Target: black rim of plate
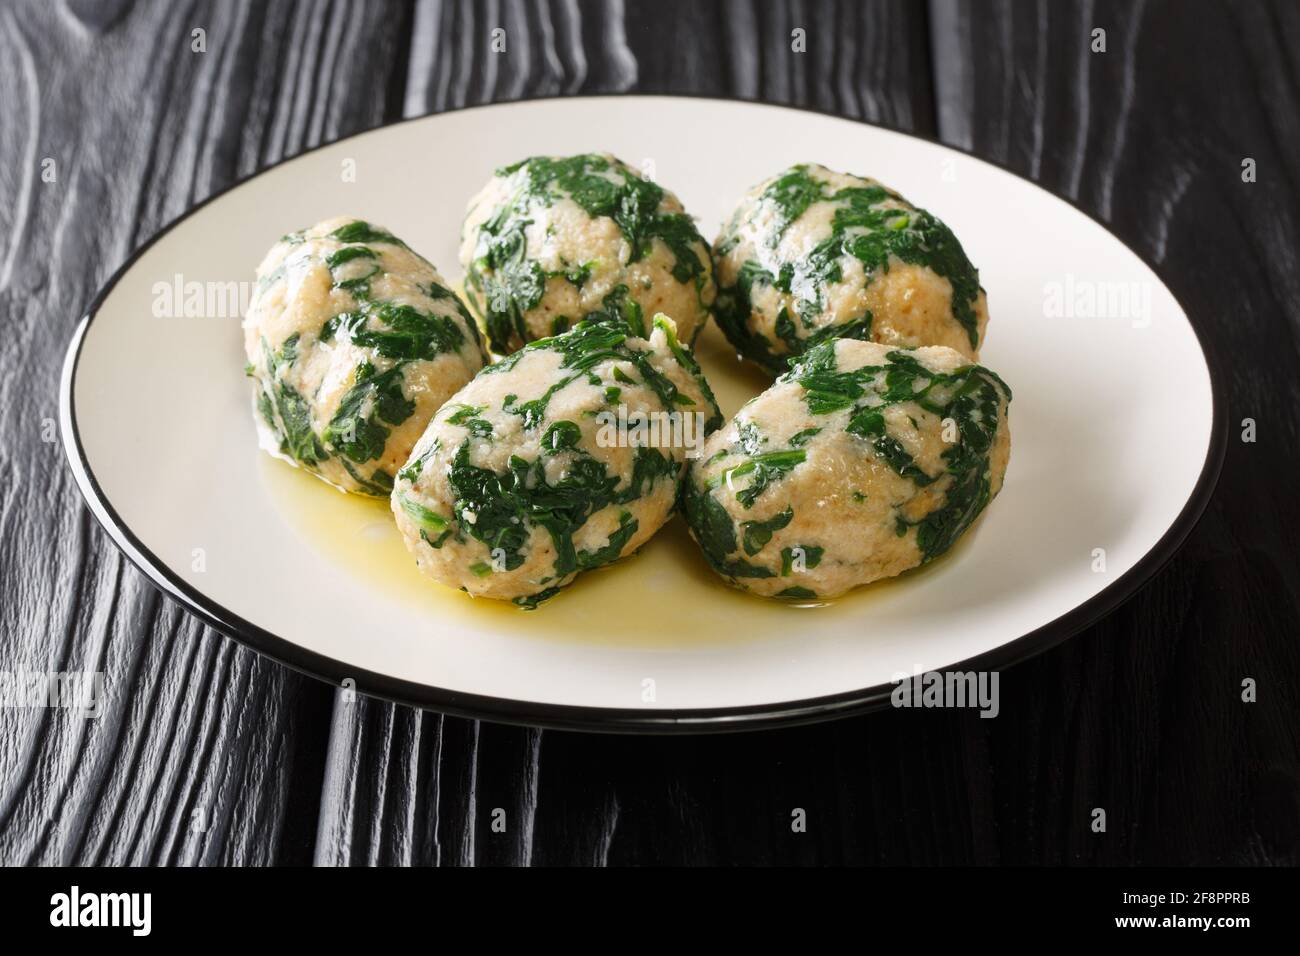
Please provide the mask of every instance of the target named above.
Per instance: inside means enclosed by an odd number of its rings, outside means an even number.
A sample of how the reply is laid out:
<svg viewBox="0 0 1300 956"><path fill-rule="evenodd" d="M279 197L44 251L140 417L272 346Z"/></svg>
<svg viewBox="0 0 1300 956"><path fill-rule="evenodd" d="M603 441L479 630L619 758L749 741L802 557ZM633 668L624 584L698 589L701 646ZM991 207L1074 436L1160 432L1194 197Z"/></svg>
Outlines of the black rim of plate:
<svg viewBox="0 0 1300 956"><path fill-rule="evenodd" d="M698 733L749 730L812 723L884 708L896 684L884 684L824 697L737 707L667 710L576 706L475 695L409 681L347 665L267 632L206 597L176 574L142 544L114 510L89 467L80 438L72 394L85 333L114 287L152 245L197 211L263 173L334 144L447 113L551 100L624 97L705 100L727 105L737 103L800 111L886 130L964 155L1007 172L1076 209L1100 226L1160 278L1149 262L1092 213L1003 164L925 136L807 106L677 93L594 93L576 97L542 96L469 106L398 120L320 144L245 176L188 209L136 249L100 290L76 328L65 359L60 382L60 425L66 452L77 483L93 514L124 554L159 588L216 630L302 673L337 684L350 678L359 693L468 718L561 729L629 733ZM1212 401L1212 423L1206 458L1196 484L1178 516L1154 546L1126 573L1088 600L1045 625L975 657L945 665L944 670L1001 670L1056 646L1116 609L1135 593L1171 559L1204 512L1215 488L1226 451L1227 425L1220 376L1194 323L1188 321L1209 375Z"/></svg>

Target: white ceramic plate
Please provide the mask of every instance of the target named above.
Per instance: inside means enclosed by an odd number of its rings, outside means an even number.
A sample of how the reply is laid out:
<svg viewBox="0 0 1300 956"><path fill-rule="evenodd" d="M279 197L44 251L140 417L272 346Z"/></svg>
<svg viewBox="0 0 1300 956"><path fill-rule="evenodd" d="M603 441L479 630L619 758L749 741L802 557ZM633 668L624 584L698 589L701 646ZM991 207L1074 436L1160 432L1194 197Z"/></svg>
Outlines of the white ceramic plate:
<svg viewBox="0 0 1300 956"><path fill-rule="evenodd" d="M306 672L370 693L451 712L510 721L610 730L730 729L818 719L881 705L902 673L1002 667L1059 642L1116 606L1166 561L1200 515L1216 480L1226 438L1224 417L1198 337L1174 297L1140 258L1088 215L1009 171L926 140L813 112L739 102L677 97L599 97L541 100L468 109L391 125L313 150L242 182L192 210L142 248L100 293L71 342L62 382L61 422L72 468L91 508L121 548L155 583L216 628ZM678 193L710 239L744 189L791 163L808 160L878 178L949 223L980 270L992 316L982 360L1011 384L1013 453L1004 489L966 540L936 564L821 608L793 608L737 593L716 582L675 519L640 555L585 578L534 613L471 599L418 577L382 507L355 502L257 451L236 307L205 301L185 310L186 283L246 282L266 249L281 234L332 215L353 214L388 226L455 278L458 226L465 203L495 168L533 153L614 152ZM762 386L761 377L738 369L714 328L699 349L728 415ZM182 301L167 303L164 288L179 285Z"/></svg>

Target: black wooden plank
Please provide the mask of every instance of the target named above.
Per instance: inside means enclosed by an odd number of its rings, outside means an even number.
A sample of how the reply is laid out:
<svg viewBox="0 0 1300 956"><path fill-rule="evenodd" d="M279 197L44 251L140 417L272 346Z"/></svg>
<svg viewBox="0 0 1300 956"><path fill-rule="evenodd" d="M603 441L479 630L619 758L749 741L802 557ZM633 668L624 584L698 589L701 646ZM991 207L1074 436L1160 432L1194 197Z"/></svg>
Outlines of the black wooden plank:
<svg viewBox="0 0 1300 956"><path fill-rule="evenodd" d="M0 863L269 863L311 859L332 691L225 640L158 596L110 544L81 504L54 432L59 367L73 326L95 292L135 246L188 206L257 167L318 141L380 123L398 112L404 83L406 4L60 3L32 0L0 9L0 322L0 430L0 670L22 673L75 670L103 671L109 704L94 721L51 709L0 709ZM191 50L191 30L206 30L206 53ZM55 182L40 178L45 158L54 160Z"/></svg>
<svg viewBox="0 0 1300 956"><path fill-rule="evenodd" d="M941 137L1001 162L1074 199L1103 220L1154 265L1189 312L1223 374L1231 426L1228 456L1217 494L1201 524L1171 566L1120 612L1065 646L1013 671L1018 681L1040 685L1039 693L1005 704L991 744L999 849L1007 862L1294 863L1300 859L1300 613L1300 568L1295 559L1300 506L1294 486L1300 402L1298 239L1300 122L1300 10L1294 3L961 2L938 0L930 5ZM1108 807L1109 832L1094 835L1078 824L1092 806ZM1242 703L1241 681L1258 681L1259 703ZM1257 182L1242 182L1242 160L1257 161ZM1258 441L1241 441L1245 418L1256 420ZM1093 29L1105 29L1106 52L1092 52Z"/></svg>
<svg viewBox="0 0 1300 956"><path fill-rule="evenodd" d="M703 3L673 0L666 3L630 3L626 17L628 43L638 62L637 89L644 92L687 92L812 106L853 118L873 120L903 129L930 132L934 127L925 5L895 0L884 2L803 2L770 3L755 0Z"/></svg>
<svg viewBox="0 0 1300 956"><path fill-rule="evenodd" d="M896 779L876 781L860 757L875 748L906 764L928 787L947 788L981 745L967 745L942 721L928 722L922 739L943 742L938 757L904 753L894 739L903 721L849 722L841 726L706 740L613 738L480 724L363 699L346 702L338 692L316 860L330 864L389 862L509 864L701 862L914 859L938 853L950 835L968 843L967 858L989 838L965 797L952 802L963 825L924 820L925 833L900 840L872 832L877 817L859 807L860 800L891 800L890 814L907 794ZM565 2L478 4L430 0L417 6L406 111L410 114L557 91L682 91L798 103L933 133L924 8L914 3L671 3ZM506 29L507 53L489 54L489 32L498 25ZM791 811L799 806L810 815L808 834L791 834ZM790 35L797 26L806 30L807 54L790 51Z"/></svg>
<svg viewBox="0 0 1300 956"><path fill-rule="evenodd" d="M102 669L113 704L97 722L46 711L0 711L0 861L274 862L315 858L322 862L1296 862L1300 855L1297 701L1296 500L1279 476L1293 476L1296 423L1296 59L1300 29L1292 5L977 3L814 4L419 3L412 17L402 4L36 4L0 12L0 305L9 335L0 344L0 414L10 440L0 447L0 670ZM1227 373L1233 422L1255 418L1260 441L1231 444L1220 496L1181 556L1140 597L1082 638L1003 675L1001 718L928 712L879 714L827 726L729 738L636 740L519 730L342 698L222 640L149 590L81 511L57 446L40 441L53 410L57 365L76 313L131 247L196 199L265 161L393 115L539 93L613 89L676 90L804 103L933 133L1007 163L1095 210L1157 265L1206 335ZM209 30L209 60L192 61L175 41L197 25ZM514 53L487 58L487 24L505 23ZM1083 55L1093 25L1108 29L1108 53ZM58 163L59 183L43 185L34 171L47 154ZM1241 677L1260 681L1259 704L1239 703ZM793 28L807 28L808 55L786 54ZM1108 834L1087 829L1092 806L1108 808ZM1242 157L1258 160L1259 182L1241 183ZM808 833L790 832L793 809L808 811Z"/></svg>

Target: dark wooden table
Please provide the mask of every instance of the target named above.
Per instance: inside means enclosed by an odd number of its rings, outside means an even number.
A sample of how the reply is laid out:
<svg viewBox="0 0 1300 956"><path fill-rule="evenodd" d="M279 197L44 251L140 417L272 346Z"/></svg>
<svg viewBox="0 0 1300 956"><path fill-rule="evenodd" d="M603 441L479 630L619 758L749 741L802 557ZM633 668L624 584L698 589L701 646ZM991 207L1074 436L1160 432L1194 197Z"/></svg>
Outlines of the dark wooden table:
<svg viewBox="0 0 1300 956"><path fill-rule="evenodd" d="M0 863L1173 863L1300 863L1300 359L1300 5L1293 2L811 2L597 2L593 0L326 2L32 0L0 6L0 671L103 670L112 690L108 712L93 722L52 710L0 709ZM82 505L52 427L63 350L85 304L135 247L187 207L238 178L314 144L405 116L527 95L608 91L695 92L810 105L927 134L1001 162L1087 207L1148 259L1186 306L1221 369L1233 432L1216 498L1178 556L1130 603L1071 642L1002 674L1001 716L983 721L972 712L888 712L794 730L712 738L612 738L478 723L340 695L218 636L156 593L114 548ZM488 54L491 28L507 29L508 53ZM807 833L790 832L794 807L807 810ZM1107 832L1091 832L1094 807L1107 810ZM806 30L807 53L791 52L793 29ZM1243 679L1257 682L1257 702L1241 701ZM491 829L494 808L507 810L507 832ZM192 52L192 30L206 30L206 53ZM1256 182L1242 182L1242 159L1256 160ZM1094 27L1106 30L1106 52L1091 51ZM1256 421L1257 441L1240 441L1245 418Z"/></svg>

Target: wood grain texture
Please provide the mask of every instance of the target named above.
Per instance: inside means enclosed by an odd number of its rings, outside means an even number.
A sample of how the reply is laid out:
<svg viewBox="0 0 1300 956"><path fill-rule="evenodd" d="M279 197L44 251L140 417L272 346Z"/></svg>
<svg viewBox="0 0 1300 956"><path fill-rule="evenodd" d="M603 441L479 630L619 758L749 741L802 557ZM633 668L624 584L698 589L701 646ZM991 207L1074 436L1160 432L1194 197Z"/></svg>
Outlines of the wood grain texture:
<svg viewBox="0 0 1300 956"><path fill-rule="evenodd" d="M1292 4L1050 2L662 0L393 0L389 2L26 2L0 8L0 397L0 671L102 670L109 704L95 721L58 711L0 709L0 862L100 863L537 864L927 863L1300 863L1300 571L1294 557L1300 508L1293 488L1300 409L1297 253L1300 17ZM1192 315L1225 374L1233 433L1219 495L1183 552L1134 600L1073 642L1002 674L1000 717L930 711L881 713L821 726L719 738L613 738L491 725L357 698L291 673L217 635L156 594L110 545L84 509L50 430L61 354L82 307L133 248L194 202L269 161L388 119L495 100L584 91L687 92L807 105L937 136L1006 164L1098 214L1157 267ZM1240 702L1242 678L1259 680L1259 703ZM1087 50L1094 26L1107 29L1107 53ZM1257 420L1258 442L1236 440L1244 417ZM208 53L190 52L190 30L207 30ZM1241 182L1243 157L1257 159L1258 182ZM1107 833L1089 830L1094 807L1107 809ZM491 53L492 29L504 29L505 53ZM55 160L57 182L41 182L44 158ZM793 30L804 30L807 54L790 50ZM795 811L807 814L807 833L791 832Z"/></svg>
<svg viewBox="0 0 1300 956"><path fill-rule="evenodd" d="M7 438L0 446L0 670L21 673L82 670L103 672L108 705L96 720L53 709L0 709L0 861L10 863L271 863L311 858L331 696L329 689L267 661L212 632L159 596L119 554L83 508L51 426L57 412L57 375L73 326L98 288L137 245L198 200L256 168L319 141L380 123L400 110L409 12L404 5L213 3L57 4L33 0L0 9L0 320L0 424ZM206 53L191 50L191 30L206 30ZM44 159L54 160L55 181L41 180Z"/></svg>
<svg viewBox="0 0 1300 956"><path fill-rule="evenodd" d="M940 136L1026 174L1101 218L1155 267L1190 314L1220 372L1228 403L1229 447L1219 488L1204 519L1170 566L1118 613L1063 647L1014 670L1014 677L1065 693L1043 692L1037 715L1012 706L998 722L994 759L1006 787L999 815L1003 831L1034 836L1007 843L1007 858L1019 862L1297 863L1300 859L1300 570L1295 557L1300 510L1293 479L1300 419L1300 237L1297 156L1300 145L1300 9L1290 3L1225 4L1208 2L962 3L944 0L931 4ZM1094 837L1069 825L1088 806L1109 807L1109 833ZM1258 703L1241 702L1242 679L1258 681ZM1256 160L1258 181L1242 182L1242 161ZM1257 441L1241 441L1246 418L1256 421ZM1105 30L1106 52L1092 51L1094 29Z"/></svg>

